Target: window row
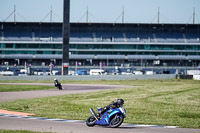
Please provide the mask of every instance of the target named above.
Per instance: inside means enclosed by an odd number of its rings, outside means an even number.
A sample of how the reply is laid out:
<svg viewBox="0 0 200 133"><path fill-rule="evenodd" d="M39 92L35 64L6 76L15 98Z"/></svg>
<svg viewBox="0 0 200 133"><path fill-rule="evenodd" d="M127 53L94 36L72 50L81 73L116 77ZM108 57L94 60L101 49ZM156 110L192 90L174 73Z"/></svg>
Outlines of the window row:
<svg viewBox="0 0 200 133"><path fill-rule="evenodd" d="M0 48L11 48L16 49L14 48L19 49L29 49L27 48L34 49L62 49L62 44L2 44L4 43L0 44Z"/></svg>
<svg viewBox="0 0 200 133"><path fill-rule="evenodd" d="M147 45L140 44L134 45L120 44L122 45L116 44L70 44L70 49L123 49L132 50L130 49L137 50L200 50L200 45L151 45L145 44ZM0 48L4 48L19 49L62 49L62 44L2 44L4 43L0 44Z"/></svg>
<svg viewBox="0 0 200 133"><path fill-rule="evenodd" d="M60 51L0 51L0 54L34 54L32 55L41 54L52 54L53 55L62 54L62 52Z"/></svg>
<svg viewBox="0 0 200 133"><path fill-rule="evenodd" d="M104 51L98 51L98 52L96 51L92 52L94 51L87 52L89 51L75 51L71 52L72 56L73 54L82 55L156 55L154 56L161 55L167 55L171 56L176 55L182 55L186 56L191 55L197 56L198 55L199 57L200 53L200 52L133 52L135 51L131 52L121 52L115 51L109 52L111 51L107 52L109 51L102 52Z"/></svg>
<svg viewBox="0 0 200 133"><path fill-rule="evenodd" d="M140 52L130 51L126 52L118 51L70 51L70 54L75 55L73 54L80 55L156 55L154 56L161 55L173 55L171 56L176 55L186 55L184 56L193 55L198 55L199 57L200 53L200 52ZM40 54L44 54L59 55L57 54L61 55L62 53L62 51L30 51L12 50L14 51L8 50L10 51L4 50L0 50L0 54L34 54L32 55Z"/></svg>

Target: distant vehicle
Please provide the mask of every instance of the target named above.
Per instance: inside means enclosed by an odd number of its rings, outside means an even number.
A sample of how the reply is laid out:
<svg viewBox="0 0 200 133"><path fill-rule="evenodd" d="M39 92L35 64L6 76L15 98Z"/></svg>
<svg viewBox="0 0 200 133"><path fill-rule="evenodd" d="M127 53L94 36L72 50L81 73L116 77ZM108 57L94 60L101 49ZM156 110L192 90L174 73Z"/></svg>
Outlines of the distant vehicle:
<svg viewBox="0 0 200 133"><path fill-rule="evenodd" d="M187 70L187 75L200 75L200 70Z"/></svg>
<svg viewBox="0 0 200 133"><path fill-rule="evenodd" d="M26 69L20 69L20 73L26 73L27 72Z"/></svg>
<svg viewBox="0 0 200 133"><path fill-rule="evenodd" d="M105 73L105 71L100 69L91 69L90 71L90 75L104 75Z"/></svg>
<svg viewBox="0 0 200 133"><path fill-rule="evenodd" d="M77 73L79 75L89 75L87 70L78 70Z"/></svg>
<svg viewBox="0 0 200 133"><path fill-rule="evenodd" d="M121 75L133 75L133 73L127 72L122 72Z"/></svg>
<svg viewBox="0 0 200 133"><path fill-rule="evenodd" d="M112 75L120 75L120 73L116 72L112 72Z"/></svg>
<svg viewBox="0 0 200 133"><path fill-rule="evenodd" d="M46 73L44 72L38 72L38 75L46 75Z"/></svg>
<svg viewBox="0 0 200 133"><path fill-rule="evenodd" d="M200 75L193 75L193 79L196 80L200 80Z"/></svg>
<svg viewBox="0 0 200 133"><path fill-rule="evenodd" d="M48 70L45 71L45 72L39 69L38 70L34 70L33 73L34 75L38 75L42 76L51 75L51 72ZM57 71L52 71L53 76Z"/></svg>
<svg viewBox="0 0 200 133"><path fill-rule="evenodd" d="M141 71L133 71L133 74L138 75L143 75L143 72Z"/></svg>
<svg viewBox="0 0 200 133"><path fill-rule="evenodd" d="M24 75L25 73L26 72L21 72L20 69L16 69L14 72L14 75L17 76Z"/></svg>
<svg viewBox="0 0 200 133"><path fill-rule="evenodd" d="M13 76L14 74L14 72L7 70L5 71L0 72L0 75L7 76Z"/></svg>
<svg viewBox="0 0 200 133"><path fill-rule="evenodd" d="M75 71L69 71L68 75L75 75Z"/></svg>
<svg viewBox="0 0 200 133"><path fill-rule="evenodd" d="M153 75L153 71L146 71L145 74L148 75Z"/></svg>
<svg viewBox="0 0 200 133"><path fill-rule="evenodd" d="M34 75L39 75L40 72L43 72L39 69L35 70L33 72Z"/></svg>
<svg viewBox="0 0 200 133"><path fill-rule="evenodd" d="M56 73L60 72L57 70L53 70L52 73L52 75L56 75Z"/></svg>
<svg viewBox="0 0 200 133"><path fill-rule="evenodd" d="M170 74L170 71L168 70L163 70L163 72L161 73L166 74Z"/></svg>

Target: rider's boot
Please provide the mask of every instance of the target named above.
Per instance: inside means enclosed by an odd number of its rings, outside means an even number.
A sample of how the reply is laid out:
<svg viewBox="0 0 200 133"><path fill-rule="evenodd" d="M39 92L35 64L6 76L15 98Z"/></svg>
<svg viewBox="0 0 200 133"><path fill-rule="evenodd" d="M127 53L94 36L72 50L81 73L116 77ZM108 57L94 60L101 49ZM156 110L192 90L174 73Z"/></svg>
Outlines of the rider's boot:
<svg viewBox="0 0 200 133"><path fill-rule="evenodd" d="M100 120L101 115L102 114L98 113L97 112L96 117Z"/></svg>

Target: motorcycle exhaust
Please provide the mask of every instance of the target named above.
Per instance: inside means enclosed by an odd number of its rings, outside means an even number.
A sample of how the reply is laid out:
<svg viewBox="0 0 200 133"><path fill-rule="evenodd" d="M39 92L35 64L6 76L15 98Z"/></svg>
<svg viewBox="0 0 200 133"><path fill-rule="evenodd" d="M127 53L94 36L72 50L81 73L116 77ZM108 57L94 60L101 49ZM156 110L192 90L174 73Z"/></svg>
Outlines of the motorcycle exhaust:
<svg viewBox="0 0 200 133"><path fill-rule="evenodd" d="M94 110L91 108L89 109L93 117L98 121L98 119L95 114Z"/></svg>

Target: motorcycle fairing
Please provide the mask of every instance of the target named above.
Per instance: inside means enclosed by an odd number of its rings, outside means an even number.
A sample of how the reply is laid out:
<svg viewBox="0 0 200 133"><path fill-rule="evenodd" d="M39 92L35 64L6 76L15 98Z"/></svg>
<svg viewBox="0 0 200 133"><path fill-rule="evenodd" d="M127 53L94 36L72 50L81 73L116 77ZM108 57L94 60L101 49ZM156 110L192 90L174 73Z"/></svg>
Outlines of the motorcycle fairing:
<svg viewBox="0 0 200 133"><path fill-rule="evenodd" d="M122 114L119 108L115 108L117 109L111 109L107 111L102 115L101 119L95 122L96 125L109 125L110 121L110 118L114 115L118 114Z"/></svg>

